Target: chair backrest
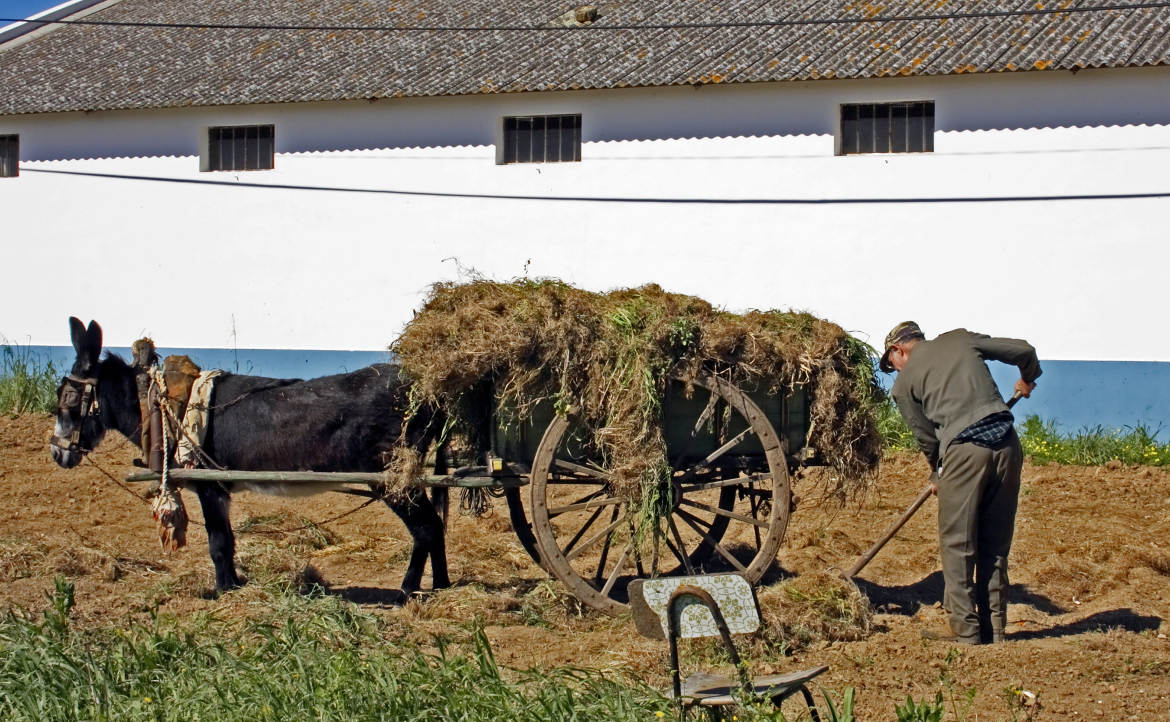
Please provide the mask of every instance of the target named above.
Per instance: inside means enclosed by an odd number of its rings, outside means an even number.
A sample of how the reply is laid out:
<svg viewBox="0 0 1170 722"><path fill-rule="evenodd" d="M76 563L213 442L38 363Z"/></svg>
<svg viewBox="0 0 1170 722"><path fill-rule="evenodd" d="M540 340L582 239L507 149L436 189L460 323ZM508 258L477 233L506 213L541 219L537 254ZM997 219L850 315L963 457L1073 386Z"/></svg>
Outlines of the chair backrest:
<svg viewBox="0 0 1170 722"><path fill-rule="evenodd" d="M697 587L707 592L716 601L732 635L755 632L761 624L758 604L752 585L738 573L727 573L634 580L627 586L636 629L643 636L655 639L666 639L668 632L667 605L674 591L684 585ZM679 617L679 636L684 638L720 636L718 626L706 605L696 598L688 597L677 606Z"/></svg>

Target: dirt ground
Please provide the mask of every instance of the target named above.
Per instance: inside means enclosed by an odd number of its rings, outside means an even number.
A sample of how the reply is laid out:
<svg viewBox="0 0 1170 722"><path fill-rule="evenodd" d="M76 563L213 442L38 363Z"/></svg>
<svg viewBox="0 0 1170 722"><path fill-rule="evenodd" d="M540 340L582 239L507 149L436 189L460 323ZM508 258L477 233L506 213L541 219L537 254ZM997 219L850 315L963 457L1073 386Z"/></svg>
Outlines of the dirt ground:
<svg viewBox="0 0 1170 722"><path fill-rule="evenodd" d="M1102 467L1026 466L1013 551L1009 641L999 645L960 649L921 638L921 631L944 624L933 499L863 572L857 583L876 609L872 633L858 642L818 642L792 655L757 660L757 671L783 672L824 664L832 668L818 680L838 701L844 688L854 687L859 720L893 720L895 704L945 695L948 719L992 720L1011 719L1170 720L1170 471L1112 464ZM52 420L41 415L0 420L0 608L41 609L55 573L75 579L78 624L113 625L144 617L153 603L164 613L179 615L201 610L223 615L247 613L248 587L216 599L198 502L186 494L192 521L186 551L163 554L147 505L88 462L73 470L57 469L46 451ZM570 665L617 670L660 687L666 685L664 644L639 637L628 619L614 619L580 609L527 556L511 532L502 500L491 517L475 520L453 514L447 546L454 588L402 607L398 590L408 551L404 527L387 509L375 504L326 525L322 542L302 554L330 591L425 637L482 618L500 663L515 668ZM874 491L860 503L833 510L802 503L793 515L778 563L792 576L848 567L900 514L924 484L925 464L918 455L898 454L885 461ZM354 508L361 501L338 493L297 500L240 493L232 503L242 566L289 543L287 537L245 530L297 526L300 519L323 521ZM92 457L118 480L130 471L134 448L113 436Z"/></svg>

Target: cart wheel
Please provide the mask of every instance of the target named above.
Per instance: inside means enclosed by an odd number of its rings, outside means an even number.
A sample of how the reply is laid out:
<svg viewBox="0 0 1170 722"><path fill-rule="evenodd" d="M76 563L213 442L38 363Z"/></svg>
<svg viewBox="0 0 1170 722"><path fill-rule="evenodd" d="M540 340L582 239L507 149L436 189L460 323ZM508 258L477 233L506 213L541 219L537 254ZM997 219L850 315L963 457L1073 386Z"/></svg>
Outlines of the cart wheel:
<svg viewBox="0 0 1170 722"><path fill-rule="evenodd" d="M669 423L686 423L685 437L669 450L674 472L658 491L661 502L655 523L640 531L626 498L613 494L610 475L598 450L595 432L573 416L557 416L548 427L535 454L530 478L532 526L543 566L585 604L615 616L628 609L626 587L635 578L736 570L755 585L773 563L786 529L790 500L789 478L780 439L762 410L739 388L713 375L702 375L696 382L692 400L667 406Z"/></svg>

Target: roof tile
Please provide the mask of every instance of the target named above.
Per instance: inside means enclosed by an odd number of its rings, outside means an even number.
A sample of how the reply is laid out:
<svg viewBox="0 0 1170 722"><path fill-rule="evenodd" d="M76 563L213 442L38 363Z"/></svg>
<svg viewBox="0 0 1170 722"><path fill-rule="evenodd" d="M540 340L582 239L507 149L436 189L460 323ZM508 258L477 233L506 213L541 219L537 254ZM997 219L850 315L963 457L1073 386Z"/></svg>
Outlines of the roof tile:
<svg viewBox="0 0 1170 722"><path fill-rule="evenodd" d="M1162 65L1170 60L1170 7L1084 12L1049 12L1094 6L1099 0L1061 0L1060 7L1042 0L722 0L628 1L603 5L593 28L549 28L575 4L548 0L502 0L491 4L465 0L211 0L123 0L86 16L84 20L190 24L359 26L385 29L164 28L67 25L31 39L0 46L0 114L309 101L715 83L729 83Z"/></svg>

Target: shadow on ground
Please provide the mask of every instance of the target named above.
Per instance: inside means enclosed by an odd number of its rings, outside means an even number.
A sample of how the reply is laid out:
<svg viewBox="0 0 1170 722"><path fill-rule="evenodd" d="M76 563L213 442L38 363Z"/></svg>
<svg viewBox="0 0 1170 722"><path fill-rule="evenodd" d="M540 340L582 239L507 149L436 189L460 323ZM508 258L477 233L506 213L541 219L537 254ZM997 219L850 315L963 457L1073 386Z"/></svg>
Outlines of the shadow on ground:
<svg viewBox="0 0 1170 722"><path fill-rule="evenodd" d="M912 616L918 613L923 606L929 606L943 599L944 583L941 571L937 571L910 585L894 586L884 586L856 577L854 581L863 594L869 599L875 608L884 613ZM1047 597L1034 591L1025 585L1012 585L1009 595L1011 603L1028 605L1049 616L1065 614L1068 610L1054 603Z"/></svg>
<svg viewBox="0 0 1170 722"><path fill-rule="evenodd" d="M406 595L398 589L356 586L336 586L328 588L328 593L356 604L384 608L394 608L401 607L407 600Z"/></svg>
<svg viewBox="0 0 1170 722"><path fill-rule="evenodd" d="M1121 629L1135 633L1154 631L1160 628L1162 621L1158 616L1142 615L1129 608L1125 608L1099 612L1083 619L1041 629L1017 632L1009 635L1009 640L1022 640L1052 638L1082 634L1088 632Z"/></svg>

